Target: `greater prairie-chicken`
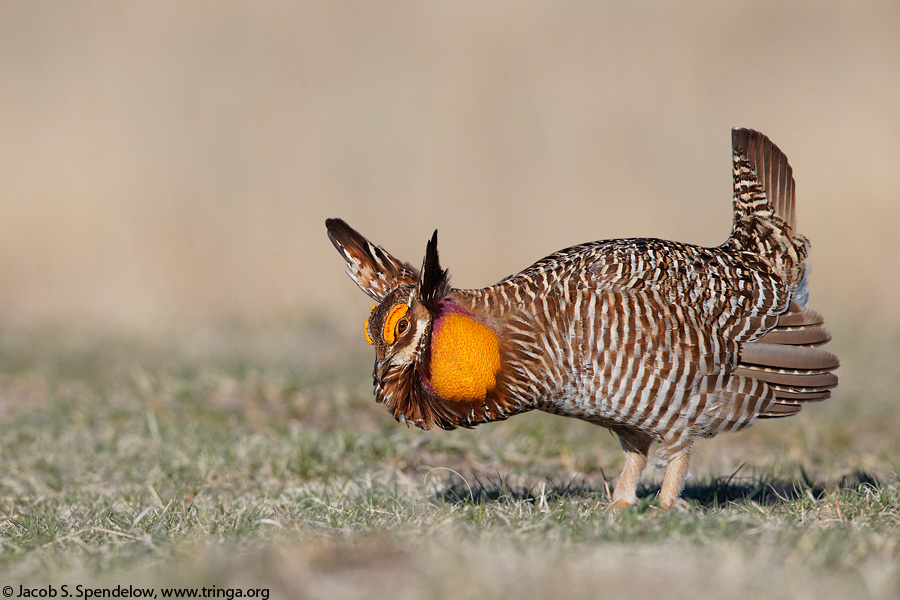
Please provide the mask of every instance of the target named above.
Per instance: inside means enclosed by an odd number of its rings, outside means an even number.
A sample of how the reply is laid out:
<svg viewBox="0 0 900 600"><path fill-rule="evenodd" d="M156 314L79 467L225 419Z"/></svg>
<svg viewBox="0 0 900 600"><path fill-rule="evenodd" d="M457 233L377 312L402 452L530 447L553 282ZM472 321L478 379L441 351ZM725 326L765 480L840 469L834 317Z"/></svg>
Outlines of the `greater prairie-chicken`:
<svg viewBox="0 0 900 600"><path fill-rule="evenodd" d="M620 239L585 243L555 253L485 289L453 289L438 259L436 230L428 243L421 271L400 261L337 218L326 221L329 238L347 262L349 276L376 302L365 324L365 337L375 347L374 384L376 401L386 404L396 419L424 429L469 427L535 409L581 419L610 429L618 436L626 458L613 495L613 507L619 509L636 503L636 488L653 440L660 444L657 456L666 469L660 493L662 507L671 507L682 491L694 440L746 428L760 418L794 416L805 402L826 400L837 383L838 357L818 347L831 339L819 313L805 306L807 239L795 232L794 179L785 155L761 133L745 129L732 130L734 188L732 233L722 245L710 248L656 239Z"/></svg>

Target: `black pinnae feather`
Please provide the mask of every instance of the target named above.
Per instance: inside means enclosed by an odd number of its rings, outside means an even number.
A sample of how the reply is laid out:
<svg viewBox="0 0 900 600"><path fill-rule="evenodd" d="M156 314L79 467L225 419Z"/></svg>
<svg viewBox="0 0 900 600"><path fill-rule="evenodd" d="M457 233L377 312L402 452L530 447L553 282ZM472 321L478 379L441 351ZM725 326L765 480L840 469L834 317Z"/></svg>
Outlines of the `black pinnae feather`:
<svg viewBox="0 0 900 600"><path fill-rule="evenodd" d="M339 218L328 218L326 222L327 233L330 240L335 247L339 252L343 253L342 244L338 239L345 240L350 239L356 232L349 227L346 222Z"/></svg>
<svg viewBox="0 0 900 600"><path fill-rule="evenodd" d="M347 273L364 292L380 303L392 291L401 286L418 282L419 274L413 266L394 257L382 247L373 244L341 219L334 218L325 220L329 239L345 260L347 264Z"/></svg>
<svg viewBox="0 0 900 600"><path fill-rule="evenodd" d="M419 282L420 288L419 290L422 301L427 305L431 305L446 294L448 285L448 281L447 270L441 269L439 262L437 246L437 230L435 230L432 237L427 245Z"/></svg>
<svg viewBox="0 0 900 600"><path fill-rule="evenodd" d="M330 240L339 253L341 253L349 263L353 257L361 258L370 264L376 264L376 260L372 250L372 245L357 231L351 227L343 220L339 218L330 218L326 220L327 233Z"/></svg>

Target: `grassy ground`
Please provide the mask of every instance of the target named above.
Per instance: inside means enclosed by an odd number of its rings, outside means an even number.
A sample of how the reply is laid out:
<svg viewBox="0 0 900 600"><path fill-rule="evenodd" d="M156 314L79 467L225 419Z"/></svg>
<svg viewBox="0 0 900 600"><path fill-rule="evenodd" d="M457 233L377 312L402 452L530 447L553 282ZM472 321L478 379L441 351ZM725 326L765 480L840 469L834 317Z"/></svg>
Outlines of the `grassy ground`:
<svg viewBox="0 0 900 600"><path fill-rule="evenodd" d="M833 345L843 358L842 385L835 398L790 420L762 423L747 432L700 443L683 507L663 513L652 498L659 481L649 477L642 506L617 516L605 511L609 486L622 463L617 444L604 430L558 417L527 415L471 431L423 433L398 425L371 399L368 347L317 322L289 322L183 327L177 331L126 333L68 326L0 327L0 585L53 587L75 595L75 586L216 586L217 590L267 588L272 597L343 598L647 597L896 598L900 593L900 489L895 462L900 453L900 419L895 406L900 377L889 358L900 352L900 333L889 331L867 336L839 327Z"/></svg>

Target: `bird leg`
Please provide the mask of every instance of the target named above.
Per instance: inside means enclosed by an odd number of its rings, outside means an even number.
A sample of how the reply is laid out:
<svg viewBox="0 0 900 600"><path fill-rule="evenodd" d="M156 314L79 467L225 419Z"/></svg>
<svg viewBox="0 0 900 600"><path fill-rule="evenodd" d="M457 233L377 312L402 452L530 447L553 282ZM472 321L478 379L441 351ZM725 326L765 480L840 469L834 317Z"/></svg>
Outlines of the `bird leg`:
<svg viewBox="0 0 900 600"><path fill-rule="evenodd" d="M690 448L688 448L669 460L659 495L662 508L666 510L672 508L683 490L685 478L687 474L690 457Z"/></svg>
<svg viewBox="0 0 900 600"><path fill-rule="evenodd" d="M645 434L629 431L617 432L625 455L625 464L616 484L613 495L611 507L616 513L637 503L636 490L641 474L646 464L651 438Z"/></svg>

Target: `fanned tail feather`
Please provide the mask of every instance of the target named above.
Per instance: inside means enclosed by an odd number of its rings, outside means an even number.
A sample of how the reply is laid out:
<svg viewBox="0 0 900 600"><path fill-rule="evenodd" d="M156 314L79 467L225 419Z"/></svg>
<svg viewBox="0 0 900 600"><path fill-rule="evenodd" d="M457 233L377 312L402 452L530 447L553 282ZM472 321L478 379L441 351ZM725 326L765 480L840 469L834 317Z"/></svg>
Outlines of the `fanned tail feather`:
<svg viewBox="0 0 900 600"><path fill-rule="evenodd" d="M821 401L830 397L832 388L837 386L839 378L832 372L841 365L836 355L820 347L832 338L825 326L823 316L816 311L792 303L789 311L780 317L778 325L757 341L743 344L740 355L740 362L733 372L734 376L750 378L763 382L774 391L774 405L767 407L760 413L759 417L776 417L787 416L798 413L803 403Z"/></svg>
<svg viewBox="0 0 900 600"><path fill-rule="evenodd" d="M738 431L750 425L758 418L788 417L799 413L804 403L821 401L830 397L832 388L837 386L838 378L832 371L839 367L839 360L834 354L819 347L831 339L821 314L792 302L788 312L781 316L779 323L758 341L744 343L741 347L739 360L725 388L715 394L719 401L715 413L715 417L706 428L711 435L726 431Z"/></svg>
<svg viewBox="0 0 900 600"><path fill-rule="evenodd" d="M740 213L740 218L761 217L768 220L774 215L793 232L796 228L795 201L795 184L790 166L784 153L762 133L749 129L736 128L732 130L732 140L735 164L735 210Z"/></svg>
<svg viewBox="0 0 900 600"><path fill-rule="evenodd" d="M764 134L748 129L733 129L732 134L734 177L734 225L729 242L741 250L757 254L777 272L789 288L791 300L787 311L778 316L777 324L758 339L742 344L739 363L731 375L735 378L764 385L770 400L756 414L760 417L780 417L796 414L804 403L828 399L839 378L832 372L840 365L836 356L820 347L831 339L821 314L805 306L808 296L808 268L805 262L810 246L806 238L796 233L795 186L791 168L784 154Z"/></svg>
<svg viewBox="0 0 900 600"><path fill-rule="evenodd" d="M791 168L786 157L777 146L761 133L748 129L732 129L734 192L734 219L731 241L742 250L754 252L768 261L785 280L792 292L798 292L805 283L805 260L810 246L805 237L796 233L795 186Z"/></svg>

